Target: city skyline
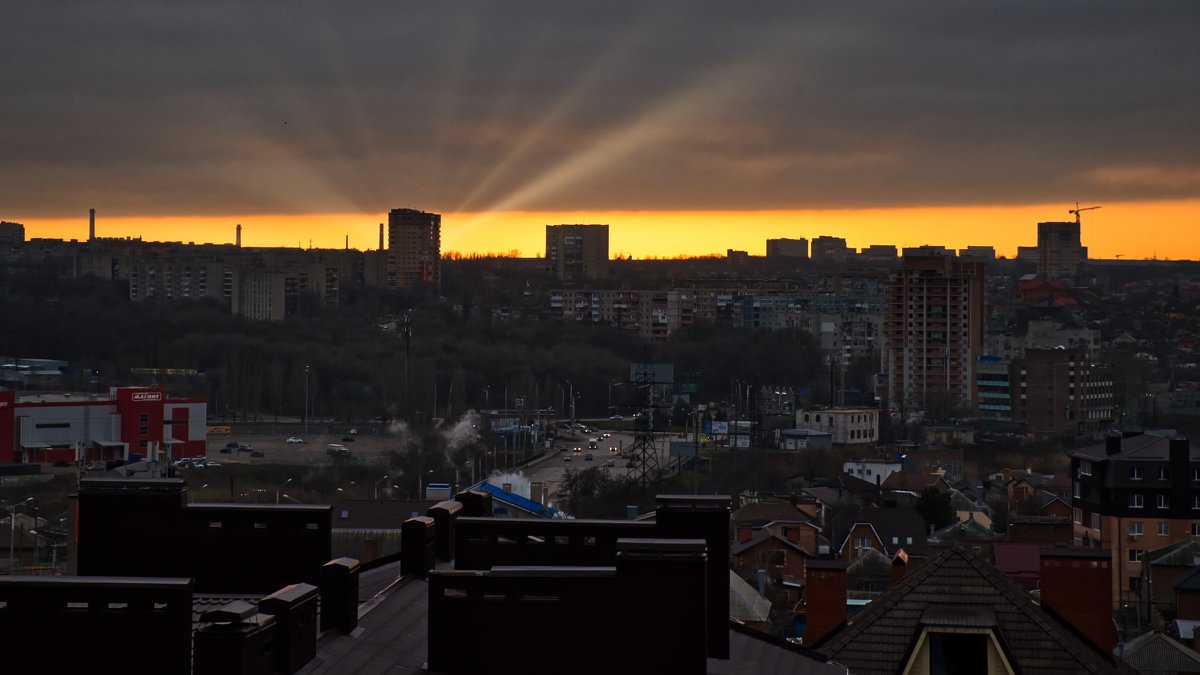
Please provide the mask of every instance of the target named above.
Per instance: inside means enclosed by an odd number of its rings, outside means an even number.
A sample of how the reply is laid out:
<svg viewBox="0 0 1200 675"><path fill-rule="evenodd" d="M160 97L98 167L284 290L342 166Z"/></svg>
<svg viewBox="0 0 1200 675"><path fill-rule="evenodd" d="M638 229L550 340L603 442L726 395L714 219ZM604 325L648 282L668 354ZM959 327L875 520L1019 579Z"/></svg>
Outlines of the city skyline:
<svg viewBox="0 0 1200 675"><path fill-rule="evenodd" d="M396 205L443 214L446 251L538 253L544 224L605 221L613 226L612 251L639 257L712 254L732 248L759 252L765 238L834 235L859 248L873 243L969 245L993 243L1002 254L1033 243L1036 222L1066 220L1073 202L1105 208L1084 214L1084 242L1095 256L1199 258L1200 138L1194 124L1200 105L1200 60L1192 34L1200 9L1190 2L1054 4L1015 2L992 6L936 1L735 8L719 2L655 3L422 5L378 1L347 9L305 3L284 14L249 5L159 6L120 2L99 9L81 1L13 7L0 31L0 55L17 66L0 73L7 104L0 111L2 219L26 223L33 237L79 237L76 216L96 207L103 235L226 242L236 222L247 227L247 245L313 245L372 247L378 222Z"/></svg>
<svg viewBox="0 0 1200 675"><path fill-rule="evenodd" d="M999 256L1014 257L1018 247L1037 246L1037 222L1072 222L1071 204L1044 204L1015 207L993 206L815 211L684 212L646 212L588 211L442 214L442 254L508 254L516 250L522 258L544 256L545 225L601 222L610 226L610 255L640 258L723 255L729 248L763 256L767 238L845 237L850 248L861 249L874 244L904 246L939 245L958 250L972 245L993 246ZM387 212L363 214L119 217L97 211L97 236L103 238L141 237L149 241L175 241L218 244L235 242L237 224L243 226L243 244L255 247L342 248L369 250L377 249L378 225L387 221ZM1161 202L1111 203L1082 214L1082 241L1093 259L1200 260L1200 199L1182 204ZM46 219L4 218L25 224L27 238L87 239L88 223L86 210L81 217Z"/></svg>

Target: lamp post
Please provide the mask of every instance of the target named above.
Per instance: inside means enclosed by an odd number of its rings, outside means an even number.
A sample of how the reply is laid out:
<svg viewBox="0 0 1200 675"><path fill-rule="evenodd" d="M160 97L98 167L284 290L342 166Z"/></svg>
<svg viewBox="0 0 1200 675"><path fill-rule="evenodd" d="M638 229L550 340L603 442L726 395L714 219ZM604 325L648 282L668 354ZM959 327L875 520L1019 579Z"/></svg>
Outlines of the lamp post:
<svg viewBox="0 0 1200 675"><path fill-rule="evenodd" d="M377 500L379 499L379 486L383 483L389 479L389 475L384 475L380 480L375 483L374 490L374 499Z"/></svg>
<svg viewBox="0 0 1200 675"><path fill-rule="evenodd" d="M569 388L569 399L571 403L571 422L574 423L575 421L575 398L574 394L573 385L568 379L566 382Z"/></svg>
<svg viewBox="0 0 1200 675"><path fill-rule="evenodd" d="M309 406L309 382L310 366L305 364L304 370L305 374L304 415L304 434L308 436Z"/></svg>
<svg viewBox="0 0 1200 675"><path fill-rule="evenodd" d="M276 495L276 504L280 504L280 498L283 488L294 480L293 478L288 478L277 488Z"/></svg>
<svg viewBox="0 0 1200 675"><path fill-rule="evenodd" d="M10 529L10 548L9 573L11 574L15 568L15 522L16 508L36 499L31 497L21 502L11 504L9 509Z"/></svg>

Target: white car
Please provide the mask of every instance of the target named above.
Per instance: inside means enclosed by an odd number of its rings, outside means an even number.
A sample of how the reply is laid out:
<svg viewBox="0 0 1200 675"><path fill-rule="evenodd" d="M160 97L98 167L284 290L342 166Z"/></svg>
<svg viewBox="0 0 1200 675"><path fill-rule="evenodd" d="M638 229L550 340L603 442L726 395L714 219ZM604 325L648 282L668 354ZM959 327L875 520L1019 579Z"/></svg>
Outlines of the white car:
<svg viewBox="0 0 1200 675"><path fill-rule="evenodd" d="M286 443L291 444L301 444L305 443L303 438L293 436L286 439Z"/></svg>

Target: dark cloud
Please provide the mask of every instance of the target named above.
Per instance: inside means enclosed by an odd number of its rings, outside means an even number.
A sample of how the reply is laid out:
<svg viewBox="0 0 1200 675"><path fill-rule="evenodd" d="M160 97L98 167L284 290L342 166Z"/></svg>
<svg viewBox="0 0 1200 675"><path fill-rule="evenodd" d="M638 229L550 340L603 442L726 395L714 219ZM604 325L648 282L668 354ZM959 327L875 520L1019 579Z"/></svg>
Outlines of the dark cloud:
<svg viewBox="0 0 1200 675"><path fill-rule="evenodd" d="M445 211L496 208L551 209L805 208L1200 197L1200 52L1194 39L1200 8L1195 2L760 2L415 2L90 2L9 3L0 15L0 205L9 215L50 216L96 207L125 214L378 211L402 204Z"/></svg>

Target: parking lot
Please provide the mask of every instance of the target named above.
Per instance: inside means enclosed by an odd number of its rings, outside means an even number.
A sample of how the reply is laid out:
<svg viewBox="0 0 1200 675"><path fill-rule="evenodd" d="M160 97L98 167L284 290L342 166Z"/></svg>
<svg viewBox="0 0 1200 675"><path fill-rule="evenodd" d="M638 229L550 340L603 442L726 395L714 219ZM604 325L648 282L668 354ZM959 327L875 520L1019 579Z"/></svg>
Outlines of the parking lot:
<svg viewBox="0 0 1200 675"><path fill-rule="evenodd" d="M208 438L207 459L221 463L313 465L334 463L327 449L330 444L342 445L350 453L345 461L373 464L386 462L388 452L399 448L397 439L363 434L294 436L303 439L303 443L288 443L285 435L273 436L245 434L213 435ZM251 446L251 450L239 450L226 447L230 443ZM262 456L251 456L260 452Z"/></svg>

